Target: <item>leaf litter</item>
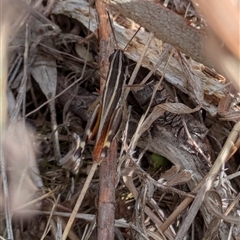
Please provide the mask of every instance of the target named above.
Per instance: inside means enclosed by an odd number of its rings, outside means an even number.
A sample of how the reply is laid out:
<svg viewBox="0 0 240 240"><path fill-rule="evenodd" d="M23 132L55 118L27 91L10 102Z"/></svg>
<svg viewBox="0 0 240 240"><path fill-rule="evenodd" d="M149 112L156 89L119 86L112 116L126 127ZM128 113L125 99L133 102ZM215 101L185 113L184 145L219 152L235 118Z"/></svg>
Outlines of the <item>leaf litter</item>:
<svg viewBox="0 0 240 240"><path fill-rule="evenodd" d="M118 158L115 206L115 232L117 239L180 239L184 236L195 235L195 239L208 239L214 236L237 236L239 195L239 182L236 177L228 181L228 177L238 173L239 143L238 139L239 125L239 108L237 100L238 93L229 87L232 99L225 98L227 88L224 83L224 77L210 71L199 63L193 61L171 47L172 53L158 49L167 49L167 44L153 38L146 49L146 40L152 38L147 31L141 30L125 53L130 60L130 75L139 59L139 67L126 90L128 97L126 101L133 107L128 112L127 125L123 134L118 137L122 150ZM1 229L7 229L0 234L6 238L22 234L20 239L61 239L62 233L92 165L91 154L94 141L90 142L84 155L84 159L76 164L75 153L80 144L85 125L91 114L88 110L99 94L99 86L97 30L97 16L95 8L87 2L72 1L58 1L53 8L50 0L46 6L41 3L26 7L26 2L15 3L17 20L12 26L15 31L10 33L9 44L8 79L5 77L9 108L9 124L4 124L6 117L1 117L1 154L3 158L1 169L2 182L1 189L2 196L0 204L2 214ZM97 171L90 183L69 235L69 239L96 239L96 219L99 175ZM120 47L125 47L135 30L123 24L127 21L120 15L113 22L115 34ZM155 170L151 153L157 154L169 160L167 164ZM145 106L138 103L144 94ZM225 226L227 222L233 224L231 228ZM75 170L79 166L79 173L74 176ZM189 223L194 223L193 228L189 228ZM214 226L213 232L207 225ZM188 211L188 205L194 202ZM151 89L150 94L145 89ZM19 228L22 223L24 228Z"/></svg>

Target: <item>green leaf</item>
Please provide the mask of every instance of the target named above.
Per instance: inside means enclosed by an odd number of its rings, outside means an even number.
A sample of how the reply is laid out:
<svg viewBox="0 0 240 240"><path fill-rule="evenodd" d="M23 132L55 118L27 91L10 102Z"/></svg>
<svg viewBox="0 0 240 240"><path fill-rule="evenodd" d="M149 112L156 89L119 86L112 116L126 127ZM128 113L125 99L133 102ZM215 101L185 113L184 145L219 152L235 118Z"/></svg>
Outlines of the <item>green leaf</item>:
<svg viewBox="0 0 240 240"><path fill-rule="evenodd" d="M152 162L153 162L153 166L155 170L160 169L158 168L163 167L169 164L169 160L168 160L164 157L155 153L154 152L151 156Z"/></svg>

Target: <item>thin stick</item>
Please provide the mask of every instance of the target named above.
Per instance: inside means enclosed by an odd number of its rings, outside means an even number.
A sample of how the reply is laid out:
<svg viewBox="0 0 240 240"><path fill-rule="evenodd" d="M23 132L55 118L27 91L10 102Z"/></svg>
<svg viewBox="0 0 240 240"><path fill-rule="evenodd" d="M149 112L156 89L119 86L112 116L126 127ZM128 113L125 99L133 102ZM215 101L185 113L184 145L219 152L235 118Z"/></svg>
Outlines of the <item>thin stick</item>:
<svg viewBox="0 0 240 240"><path fill-rule="evenodd" d="M110 15L108 11L106 11L108 16L109 21L113 36L116 46L117 49L119 49L118 43L117 42L115 33L113 27L112 22L110 18Z"/></svg>
<svg viewBox="0 0 240 240"><path fill-rule="evenodd" d="M131 85L133 84L139 70L142 64L143 60L143 59L145 56L152 40L153 40L154 36L151 32L149 35L149 37L146 44L144 49L138 61L136 66L135 67L128 84ZM124 96L124 100L126 100L128 95L130 91L129 87L128 89L127 87L125 90Z"/></svg>
<svg viewBox="0 0 240 240"><path fill-rule="evenodd" d="M114 231L115 209L115 178L117 155L117 146L116 141L112 141L116 144L111 144L107 155L103 162L102 162L100 167L99 186L98 218L97 221L98 228L97 231L97 239L103 239L114 240ZM101 33L105 32L105 29L108 29L108 25L106 17L106 6L103 2L98 0L96 3L97 12L99 17L99 22L101 23L99 26L99 32ZM100 71L104 76L106 68L109 72L109 65L104 62L102 62L106 65L100 65L101 67ZM105 40L109 41L109 32L107 32L108 35L99 35L100 39L100 43ZM118 47L116 39L110 18L109 13L107 12L110 24L114 38L117 49ZM102 53L108 53L107 45L100 45ZM99 57L104 58L104 55Z"/></svg>
<svg viewBox="0 0 240 240"><path fill-rule="evenodd" d="M78 198L74 208L68 221L65 229L63 233L62 240L66 240L67 237L70 230L75 219L82 202L86 193L92 179L99 164L94 162L89 173L87 178L85 182L82 190Z"/></svg>
<svg viewBox="0 0 240 240"><path fill-rule="evenodd" d="M128 42L126 46L124 47L123 52L125 51L133 39L134 37L135 39L135 37L141 28L141 26L139 26L139 28L137 30Z"/></svg>
<svg viewBox="0 0 240 240"><path fill-rule="evenodd" d="M110 25L114 39L116 46L117 49L119 49L119 48L116 37L113 26L112 21L110 19L110 15L108 11L107 12L107 13ZM139 26L137 30L130 39L126 45L123 50L124 53L125 51L133 39L137 34L141 28L141 26Z"/></svg>

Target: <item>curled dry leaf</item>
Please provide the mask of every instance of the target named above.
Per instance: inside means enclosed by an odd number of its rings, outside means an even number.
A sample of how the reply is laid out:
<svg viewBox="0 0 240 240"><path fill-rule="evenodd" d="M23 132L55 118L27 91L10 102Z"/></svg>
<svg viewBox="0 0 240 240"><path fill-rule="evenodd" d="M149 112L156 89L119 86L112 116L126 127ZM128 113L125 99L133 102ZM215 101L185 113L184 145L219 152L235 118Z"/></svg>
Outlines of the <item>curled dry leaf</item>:
<svg viewBox="0 0 240 240"><path fill-rule="evenodd" d="M48 100L53 97L54 97L56 92L57 76L56 62L55 59L45 55L40 55L38 54L34 64L31 70L31 74L40 87L43 92Z"/></svg>
<svg viewBox="0 0 240 240"><path fill-rule="evenodd" d="M189 114L198 111L202 107L198 106L196 108L192 109L185 105L181 103L162 103L164 104L160 104L154 107L153 111L151 112L144 122L140 131L139 135L141 135L151 126L153 122L161 116L162 116L165 111L168 111L177 114Z"/></svg>
<svg viewBox="0 0 240 240"><path fill-rule="evenodd" d="M187 182L191 179L192 175L191 171L186 169L180 170L175 166L172 167L172 168L166 171L162 174L160 179L157 181L161 182L163 180L167 181L164 184L168 186L174 186L183 184Z"/></svg>

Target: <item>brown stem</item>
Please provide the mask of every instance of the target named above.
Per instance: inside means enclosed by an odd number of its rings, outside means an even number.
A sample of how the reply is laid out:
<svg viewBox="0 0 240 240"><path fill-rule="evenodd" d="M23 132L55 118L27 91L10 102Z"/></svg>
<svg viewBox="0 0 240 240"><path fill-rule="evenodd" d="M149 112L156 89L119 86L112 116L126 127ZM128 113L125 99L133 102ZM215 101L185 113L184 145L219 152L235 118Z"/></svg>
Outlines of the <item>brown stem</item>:
<svg viewBox="0 0 240 240"><path fill-rule="evenodd" d="M116 172L117 152L117 145L115 139L111 145L106 159L101 163L100 170L100 187L99 191L98 214L98 240L106 239L113 240L114 238L114 231L115 209L115 176Z"/></svg>
<svg viewBox="0 0 240 240"><path fill-rule="evenodd" d="M99 22L99 26L98 30L99 36L99 50L100 48L99 56L100 76L107 76L108 69L109 63L108 59L109 57L109 50L108 46L109 38L109 28L107 20L106 8L106 4L101 1L102 0L97 0L96 3L96 9L98 14ZM102 92L104 88L105 84L105 79L101 78L100 79L100 92Z"/></svg>
<svg viewBox="0 0 240 240"><path fill-rule="evenodd" d="M100 170L100 184L98 210L98 240L106 239L113 240L114 238L114 231L115 209L115 177L116 169L117 149L117 145L115 140L110 146L109 153L106 159L101 163ZM107 20L106 9L106 5L102 1L98 0L96 2L96 7L99 18L99 30L100 66L100 76L106 76L107 74L109 64L108 60L109 56L109 50L108 46L109 36L109 26ZM100 84L102 93L105 85L105 79L101 78Z"/></svg>

